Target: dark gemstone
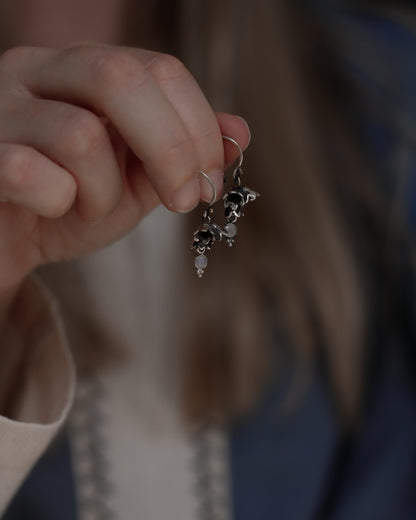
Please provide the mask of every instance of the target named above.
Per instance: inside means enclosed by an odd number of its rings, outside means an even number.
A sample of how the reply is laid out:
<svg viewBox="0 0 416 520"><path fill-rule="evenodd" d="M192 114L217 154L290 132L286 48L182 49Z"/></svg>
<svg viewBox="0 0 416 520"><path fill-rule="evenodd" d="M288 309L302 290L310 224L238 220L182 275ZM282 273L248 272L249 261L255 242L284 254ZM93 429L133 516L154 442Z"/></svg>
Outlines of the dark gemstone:
<svg viewBox="0 0 416 520"><path fill-rule="evenodd" d="M206 231L201 231L203 230L199 231L198 236L199 240L203 241L203 242L212 240L213 236L212 232L208 230Z"/></svg>
<svg viewBox="0 0 416 520"><path fill-rule="evenodd" d="M244 198L243 194L236 192L233 191L229 193L226 198L226 204L231 204L240 205L244 204Z"/></svg>

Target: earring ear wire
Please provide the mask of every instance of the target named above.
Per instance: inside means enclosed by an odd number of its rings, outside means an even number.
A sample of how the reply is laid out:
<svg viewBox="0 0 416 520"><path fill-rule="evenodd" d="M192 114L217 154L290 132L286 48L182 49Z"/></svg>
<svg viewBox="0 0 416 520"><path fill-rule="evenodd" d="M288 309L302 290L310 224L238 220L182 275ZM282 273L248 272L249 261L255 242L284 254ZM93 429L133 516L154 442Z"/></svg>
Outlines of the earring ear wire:
<svg viewBox="0 0 416 520"><path fill-rule="evenodd" d="M202 175L209 183L213 191L213 195L211 200L208 204L210 208L215 202L217 198L217 191L216 186L214 182L206 173L201 170L198 170L198 173Z"/></svg>
<svg viewBox="0 0 416 520"><path fill-rule="evenodd" d="M242 167L244 157L242 149L238 143L237 141L230 137L224 135L222 136L223 140L226 140L230 142L238 149L239 155L239 161L234 171Z"/></svg>

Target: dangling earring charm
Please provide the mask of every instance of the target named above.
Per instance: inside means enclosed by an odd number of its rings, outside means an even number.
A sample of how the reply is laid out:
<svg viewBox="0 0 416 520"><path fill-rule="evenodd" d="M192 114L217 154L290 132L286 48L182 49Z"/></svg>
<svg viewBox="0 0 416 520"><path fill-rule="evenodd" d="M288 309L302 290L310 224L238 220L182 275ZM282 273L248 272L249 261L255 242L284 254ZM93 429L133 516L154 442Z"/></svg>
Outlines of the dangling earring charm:
<svg viewBox="0 0 416 520"><path fill-rule="evenodd" d="M202 223L198 229L193 233L193 239L192 250L196 251L198 255L195 259L194 264L197 270L197 275L201 278L208 264L208 260L205 254L206 251L211 249L215 242L222 240L223 231L220 226L212 222L211 216L213 212L212 206L216 200L217 196L217 193L215 185L211 178L203 171L199 170L199 172L210 184L213 190L213 196L208 207L204 212L202 218Z"/></svg>
<svg viewBox="0 0 416 520"><path fill-rule="evenodd" d="M227 223L224 227L224 233L227 238L227 242L229 246L233 246L238 229L235 223L237 219L244 215L242 209L247 203L255 200L260 194L245 186L241 186L241 177L243 173L242 165L243 161L243 153L241 148L235 140L224 135L223 138L233 143L238 149L240 157L237 165L233 172L233 185L229 191L223 196L224 208L224 213Z"/></svg>

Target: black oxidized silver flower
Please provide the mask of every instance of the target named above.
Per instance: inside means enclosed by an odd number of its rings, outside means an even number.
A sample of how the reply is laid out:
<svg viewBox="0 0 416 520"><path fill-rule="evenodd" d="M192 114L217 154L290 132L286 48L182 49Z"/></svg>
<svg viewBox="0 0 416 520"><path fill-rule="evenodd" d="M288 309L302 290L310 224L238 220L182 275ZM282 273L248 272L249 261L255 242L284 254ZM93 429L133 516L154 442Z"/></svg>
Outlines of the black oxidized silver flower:
<svg viewBox="0 0 416 520"><path fill-rule="evenodd" d="M248 202L253 201L259 196L259 194L247 187L241 186L237 186L225 194L223 198L225 211L225 217L228 222L235 223L239 217L243 215L242 209Z"/></svg>
<svg viewBox="0 0 416 520"><path fill-rule="evenodd" d="M193 235L193 240L192 249L198 251L198 253L202 253L206 250L210 249L216 241L220 241L222 238L222 229L217 224L207 222L203 223Z"/></svg>

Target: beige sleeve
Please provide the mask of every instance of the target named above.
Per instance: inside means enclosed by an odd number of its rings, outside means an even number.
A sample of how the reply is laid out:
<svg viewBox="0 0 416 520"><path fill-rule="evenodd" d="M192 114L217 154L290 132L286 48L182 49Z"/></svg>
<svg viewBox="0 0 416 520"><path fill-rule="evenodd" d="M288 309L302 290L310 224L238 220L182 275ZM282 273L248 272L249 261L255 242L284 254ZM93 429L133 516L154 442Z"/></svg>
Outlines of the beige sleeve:
<svg viewBox="0 0 416 520"><path fill-rule="evenodd" d="M75 378L72 360L65 341L60 320L53 302L47 291L36 278L32 277L26 281L12 307L5 325L0 335L0 516L34 463L42 453L65 420L73 399Z"/></svg>

